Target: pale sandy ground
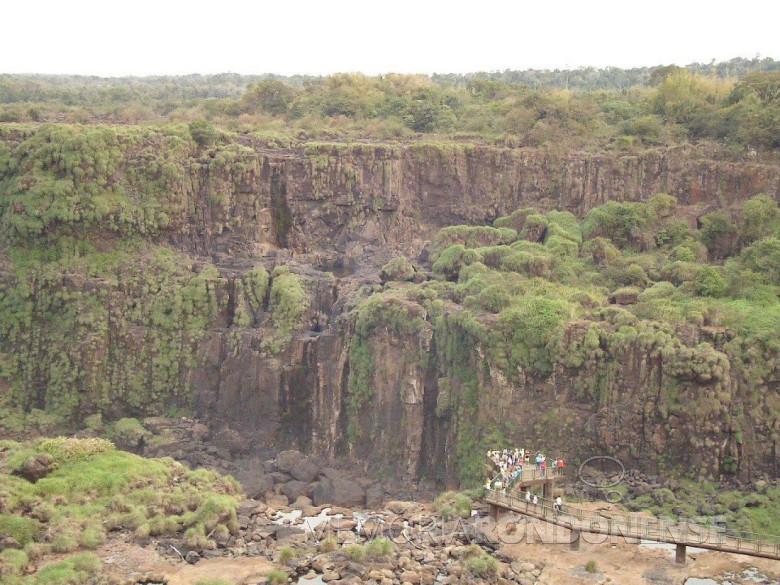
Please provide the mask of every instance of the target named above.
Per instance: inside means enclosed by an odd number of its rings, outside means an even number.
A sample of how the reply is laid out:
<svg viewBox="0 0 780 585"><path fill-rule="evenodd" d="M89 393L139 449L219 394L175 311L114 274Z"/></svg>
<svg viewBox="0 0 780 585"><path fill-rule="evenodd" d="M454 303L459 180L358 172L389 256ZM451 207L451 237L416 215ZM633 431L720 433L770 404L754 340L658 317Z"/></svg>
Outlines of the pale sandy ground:
<svg viewBox="0 0 780 585"><path fill-rule="evenodd" d="M174 563L160 556L156 551L133 544L114 541L95 551L104 562L104 566L111 573L124 578L145 575L161 575L167 578L168 585L192 585L201 579L224 579L235 585L257 582L274 568L274 564L263 558L256 557L216 558L202 560L193 566L183 562Z"/></svg>
<svg viewBox="0 0 780 585"><path fill-rule="evenodd" d="M518 530L514 540L522 539L522 543L507 545L507 552L519 559L533 562L542 561L547 565L538 580L543 585L575 585L607 583L626 585L642 585L672 583L681 585L689 577L708 578L722 580L722 575L727 572L737 573L752 567L773 580L780 580L780 561L712 551L700 552L688 552L686 565L675 564L674 549L650 548L625 539L583 534L579 551L570 551L568 530L555 526L555 532L550 532L550 525L538 520L531 520L525 529ZM591 560L595 562L598 570L594 575L584 571L585 564ZM548 544L541 543L531 527L544 534ZM584 504L585 508L598 506Z"/></svg>

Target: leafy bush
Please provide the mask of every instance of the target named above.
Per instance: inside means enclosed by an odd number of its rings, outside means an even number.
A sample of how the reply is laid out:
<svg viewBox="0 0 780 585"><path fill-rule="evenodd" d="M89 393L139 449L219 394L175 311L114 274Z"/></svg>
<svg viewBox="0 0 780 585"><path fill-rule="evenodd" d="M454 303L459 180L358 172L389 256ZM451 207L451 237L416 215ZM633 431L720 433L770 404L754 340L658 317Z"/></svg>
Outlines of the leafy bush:
<svg viewBox="0 0 780 585"><path fill-rule="evenodd" d="M432 269L434 272L442 275L448 280L453 281L457 280L460 271L463 266L480 261L480 256L478 252L472 249L467 249L463 244L457 244L447 248L441 253L433 264Z"/></svg>
<svg viewBox="0 0 780 585"><path fill-rule="evenodd" d="M133 418L124 418L119 420L111 427L110 436L114 443L125 450L135 450L141 445L149 433L137 419Z"/></svg>
<svg viewBox="0 0 780 585"><path fill-rule="evenodd" d="M768 237L752 244L743 250L739 256L739 260L743 266L757 274L761 275L763 281L772 284L780 284L780 239L773 237Z"/></svg>
<svg viewBox="0 0 780 585"><path fill-rule="evenodd" d="M647 240L644 230L647 224L647 212L643 204L635 203L621 203L610 201L602 205L594 208L589 211L582 224L582 231L585 238L590 239L598 237L607 238L620 248L644 249L647 245Z"/></svg>
<svg viewBox="0 0 780 585"><path fill-rule="evenodd" d="M696 277L693 282L695 292L701 296L716 297L723 295L727 287L726 281L714 266L705 265L700 268Z"/></svg>
<svg viewBox="0 0 780 585"><path fill-rule="evenodd" d="M609 239L602 237L596 237L585 242L582 248L582 255L590 259L596 264L602 266L610 266L617 262L621 257L621 253Z"/></svg>
<svg viewBox="0 0 780 585"><path fill-rule="evenodd" d="M213 124L205 120L196 120L189 123L189 131L192 138L199 147L207 147L212 145L216 141L219 136L219 132Z"/></svg>
<svg viewBox="0 0 780 585"><path fill-rule="evenodd" d="M395 281L410 281L414 278L415 270L412 264L403 256L394 258L384 265L379 272L379 276L382 282Z"/></svg>

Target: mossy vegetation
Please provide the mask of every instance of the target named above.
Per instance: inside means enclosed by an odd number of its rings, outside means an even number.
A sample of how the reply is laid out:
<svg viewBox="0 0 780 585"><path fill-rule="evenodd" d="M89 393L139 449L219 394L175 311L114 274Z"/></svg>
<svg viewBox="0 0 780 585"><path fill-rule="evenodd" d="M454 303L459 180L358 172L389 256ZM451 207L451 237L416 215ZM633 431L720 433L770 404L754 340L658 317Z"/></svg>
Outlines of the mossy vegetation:
<svg viewBox="0 0 780 585"><path fill-rule="evenodd" d="M761 481L755 490L727 489L711 481L697 482L682 480L680 488L674 491L667 489L657 489L625 501L629 510L648 511L661 518L688 519L705 524L711 522L716 518L729 529L748 538L760 539L760 535L777 535L780 530L780 488L773 487Z"/></svg>
<svg viewBox="0 0 780 585"><path fill-rule="evenodd" d="M273 270L270 291L270 304L271 318L274 328L274 334L269 338L263 341L263 347L271 353L277 353L289 343L293 330L299 326L301 318L309 308L309 296L297 276L290 272L288 268L283 266L278 266Z"/></svg>
<svg viewBox="0 0 780 585"><path fill-rule="evenodd" d="M0 477L2 481L0 519L0 531L16 540L23 549L3 554L2 563L14 568L13 574L22 583L81 583L100 570L100 559L89 553L79 554L55 563L44 564L33 576L21 577L26 557L91 550L101 545L111 532L124 531L141 538L151 535L186 538L186 533L198 532L204 535L203 546L209 546L209 536L222 531L234 534L238 528L236 512L241 493L234 479L204 470L191 471L169 459L145 459L116 449L111 442L101 439L60 438L25 442L3 441L0 445ZM49 471L34 483L25 477L15 474L28 458L47 456Z"/></svg>
<svg viewBox="0 0 780 585"><path fill-rule="evenodd" d="M770 381L780 372L776 343L771 334L779 325L778 238L777 204L761 194L727 210L735 229L729 233L729 254L706 222L698 228L675 219L676 199L660 193L643 202L611 202L590 211L580 224L572 214L524 209L494 221L494 227L453 226L440 231L434 238L431 272L425 282L391 281L358 305L350 353L351 412L357 413L373 391L377 341L388 334L408 345L410 358L418 349L421 332L433 329L432 354L425 359L438 375L437 414L456 426L453 458L464 486L484 481L482 454L487 447L503 444L518 432L489 413L500 412L498 387L541 387L562 376L573 399L605 413L627 398L620 379L636 366L639 380L632 399L644 403L645 416L666 433L666 441L684 431L689 452L679 461L666 460L662 453L653 454L665 469L699 477L728 477L739 472L738 450L749 428L753 440L777 440L778 395ZM708 453L705 461L693 463L703 453ZM718 440L722 447L707 451Z"/></svg>
<svg viewBox="0 0 780 585"><path fill-rule="evenodd" d="M473 505L473 501L467 494L452 491L448 491L438 495L434 501L434 509L446 520L457 517L465 519L471 517Z"/></svg>

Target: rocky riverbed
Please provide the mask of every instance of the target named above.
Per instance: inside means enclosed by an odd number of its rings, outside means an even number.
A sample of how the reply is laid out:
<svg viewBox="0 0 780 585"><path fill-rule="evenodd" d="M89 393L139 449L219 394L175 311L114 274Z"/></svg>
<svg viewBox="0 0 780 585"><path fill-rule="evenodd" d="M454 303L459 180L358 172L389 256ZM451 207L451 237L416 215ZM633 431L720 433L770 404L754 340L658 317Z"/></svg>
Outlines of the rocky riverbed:
<svg viewBox="0 0 780 585"><path fill-rule="evenodd" d="M304 584L372 583L379 585L445 585L458 583L581 584L605 585L609 583L664 585L683 582L690 577L714 579L717 583L779 583L780 568L776 562L725 553L703 552L690 554L685 566L676 565L671 551L647 547L620 539L606 541L601 537L585 538L578 551L569 550L569 532L563 529L550 530L548 524L511 515L494 523L478 505L470 518L443 519L429 502L389 501L376 509L315 506L307 496L299 496L291 506L271 496L265 501L250 499L242 501L239 511L240 530L236 535L217 541L215 548L200 551L188 550L179 542L170 539L141 542L120 538L103 547L104 562L118 558L137 557L129 567L116 560L114 575L124 583L192 584L211 576L246 585L259 585L284 574L285 581Z"/></svg>
<svg viewBox="0 0 780 585"><path fill-rule="evenodd" d="M568 530L516 515L505 515L496 523L478 500L471 509L435 505L433 486L407 485L392 477L381 481L344 462L308 455L292 449L274 453L273 446L258 445L256 438L225 427L215 430L192 418L148 418L143 421L144 432L125 446L151 457L170 456L191 468L204 467L231 474L240 481L246 498L239 504L236 530L211 535L206 548L188 547L183 538L164 538L123 531L112 532L107 543L96 551L113 583L185 585L212 578L243 585L290 582L305 585L352 583L439 585L459 583L537 584L682 584L688 578L708 578L720 583L778 583L780 572L777 562L717 552L690 552L686 566L675 565L672 551L621 539L583 536L579 550L570 550ZM626 471L626 484L633 493L655 488L678 492L681 486L661 476L647 476L633 470ZM581 504L595 513L616 507L603 501ZM564 490L566 499L585 494L570 487Z"/></svg>

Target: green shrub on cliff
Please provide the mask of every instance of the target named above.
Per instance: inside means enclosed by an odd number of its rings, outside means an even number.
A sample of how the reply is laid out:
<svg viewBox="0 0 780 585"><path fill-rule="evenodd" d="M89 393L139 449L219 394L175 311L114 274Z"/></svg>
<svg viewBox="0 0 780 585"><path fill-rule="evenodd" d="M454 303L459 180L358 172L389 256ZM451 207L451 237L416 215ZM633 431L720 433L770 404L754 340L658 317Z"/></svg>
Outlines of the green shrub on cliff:
<svg viewBox="0 0 780 585"><path fill-rule="evenodd" d="M582 232L586 239L601 237L607 238L620 248L641 249L647 245L644 230L648 220L648 216L645 206L639 203L621 203L610 201L602 205L594 208L588 212L582 224Z"/></svg>
<svg viewBox="0 0 780 585"><path fill-rule="evenodd" d="M123 449L132 451L138 448L141 443L145 440L149 433L137 419L133 418L122 418L112 425L109 434L112 441L118 446Z"/></svg>
<svg viewBox="0 0 780 585"><path fill-rule="evenodd" d="M519 366L528 371L541 374L550 373L557 358L562 334L562 326L570 308L569 304L563 300L540 297L529 297L499 312L495 335L492 335L490 352L505 371L511 371Z"/></svg>
<svg viewBox="0 0 780 585"><path fill-rule="evenodd" d="M434 262L432 268L435 273L440 274L448 280L457 280L458 275L462 267L480 260L480 256L479 252L473 249L467 249L463 244L458 244L447 247L441 253Z"/></svg>
<svg viewBox="0 0 780 585"><path fill-rule="evenodd" d="M192 138L199 147L207 147L214 143L219 136L219 132L211 123L206 120L194 120L187 125Z"/></svg>
<svg viewBox="0 0 780 585"><path fill-rule="evenodd" d="M401 300L389 294L374 294L358 306L356 313L354 335L350 341L349 352L349 408L350 416L354 417L358 415L362 406L366 403L373 393L375 366L371 341L374 336L383 332L415 339L424 325L423 309L418 305Z"/></svg>
<svg viewBox="0 0 780 585"><path fill-rule="evenodd" d="M415 272L414 266L403 255L392 259L381 268L379 275L382 282L395 281L410 281L413 279Z"/></svg>
<svg viewBox="0 0 780 585"><path fill-rule="evenodd" d="M27 246L40 246L44 243L56 245L60 236L77 235L82 240L91 238L90 230L102 230L122 236L154 233L168 225L172 218L183 211L182 202L177 195L182 176L182 159L186 146L171 129L153 131L130 127L80 127L60 125L42 125L4 156L3 165L6 169L0 182L0 233L4 241ZM138 149L152 154L152 161L145 165L127 165L127 157L139 155ZM165 157L158 158L161 148L165 150Z"/></svg>
<svg viewBox="0 0 780 585"><path fill-rule="evenodd" d="M283 266L277 266L272 273L269 308L275 329L274 333L271 338L263 340L263 347L272 354L277 353L287 346L291 338L293 330L301 325L301 320L309 307L310 301L309 296L296 275L290 272L288 268Z"/></svg>
<svg viewBox="0 0 780 585"><path fill-rule="evenodd" d="M270 278L266 269L261 266L256 266L246 275L243 281L244 285L244 292L252 309L256 311L262 307L264 302Z"/></svg>
<svg viewBox="0 0 780 585"><path fill-rule="evenodd" d="M484 480L483 451L495 444L541 432L543 423L519 430L494 415L507 409L506 388L547 388L563 378L572 398L606 414L627 398L618 380L635 363L649 415L661 434L695 421L703 436L718 436L743 416L729 411L739 399L768 433L771 417L760 413L776 400L776 393L755 391L780 374L779 346L770 335L778 313L777 285L771 282L774 239L759 240L722 266L704 263L705 252L686 222L674 221L675 198L660 194L646 203L605 205L595 209L582 226L587 237L580 250L580 228L570 214L513 214L522 235L542 242L519 239L509 244L467 247L473 231L459 226L442 233L433 270L448 280L393 286L362 301L350 350L350 387L356 413L368 400L381 363L376 352L384 335L414 339L427 329L418 320L428 320L435 328L432 356L425 358L425 364L435 364L438 390L435 413L457 428L453 456L462 485L474 485ZM686 459L685 470L704 478L712 469ZM352 425L351 440L361 442L372 435ZM704 448L705 440L695 436L688 440L694 451ZM744 377L744 386L733 384L735 372ZM508 226L512 215L495 224ZM610 290L612 299L622 305L607 305ZM561 416L552 410L544 416Z"/></svg>

